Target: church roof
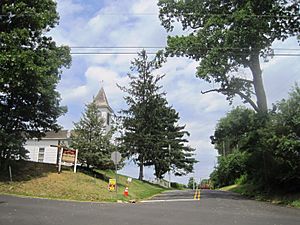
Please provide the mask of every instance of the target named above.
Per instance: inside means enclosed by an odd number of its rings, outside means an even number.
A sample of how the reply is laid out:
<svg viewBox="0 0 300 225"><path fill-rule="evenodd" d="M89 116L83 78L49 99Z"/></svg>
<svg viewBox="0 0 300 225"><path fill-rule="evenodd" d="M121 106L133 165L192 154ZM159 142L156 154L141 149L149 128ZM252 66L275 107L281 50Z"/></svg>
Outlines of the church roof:
<svg viewBox="0 0 300 225"><path fill-rule="evenodd" d="M97 95L94 99L94 101L99 108L106 108L110 110L112 112L113 112L112 108L109 106L107 98L103 87L101 87L101 88Z"/></svg>

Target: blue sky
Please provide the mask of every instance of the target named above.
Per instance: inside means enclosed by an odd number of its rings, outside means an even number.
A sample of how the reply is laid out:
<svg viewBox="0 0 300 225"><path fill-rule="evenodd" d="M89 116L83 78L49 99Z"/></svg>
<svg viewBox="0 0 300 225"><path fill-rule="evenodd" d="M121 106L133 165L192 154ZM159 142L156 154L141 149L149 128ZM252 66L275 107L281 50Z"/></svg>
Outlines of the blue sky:
<svg viewBox="0 0 300 225"><path fill-rule="evenodd" d="M158 14L157 1L153 0L63 0L57 0L60 17L60 24L49 33L59 45L64 44L71 46L133 46L137 47L150 46L165 46L167 34L161 25L158 16L151 14ZM197 62L184 58L169 58L167 63L157 73L167 74L162 82L163 90L167 92L167 98L169 102L179 113L181 117L180 124L186 124L186 129L192 134L189 138L190 145L196 149L196 157L199 162L195 166L195 173L184 177L171 177L175 181L186 183L190 176L194 176L198 179L208 177L216 162L217 154L210 142L209 136L213 134L216 123L222 117L232 108L221 94L213 93L202 95L200 90L207 90L213 86L195 77ZM102 85L105 90L111 106L117 112L126 106L123 99L124 94L117 88L116 83L126 85L128 81L126 75L129 71L130 62L136 55L115 55L73 55L73 60L71 68L64 71L58 89L62 97L62 104L68 106L68 113L59 119L59 123L67 129L72 129L73 123L79 120L84 109L84 105L92 101ZM267 63L262 62L265 87L267 94L269 106L273 103L285 97L295 82L300 82L300 57L275 57ZM292 38L284 42L273 43L275 48L299 48L296 40ZM134 177L138 177L138 168L131 163L120 172ZM145 179L153 179L152 170L148 169L145 173ZM183 33L178 25L173 34ZM241 104L240 100L235 99L233 106ZM244 69L242 73L248 76L250 71ZM124 51L136 52L140 49L123 50ZM116 52L122 50L112 50Z"/></svg>

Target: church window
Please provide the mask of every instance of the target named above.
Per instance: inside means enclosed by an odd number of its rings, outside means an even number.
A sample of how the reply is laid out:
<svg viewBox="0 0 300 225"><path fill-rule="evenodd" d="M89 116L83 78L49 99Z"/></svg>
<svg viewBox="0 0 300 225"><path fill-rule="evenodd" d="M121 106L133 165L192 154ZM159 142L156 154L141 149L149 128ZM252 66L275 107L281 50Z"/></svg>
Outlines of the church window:
<svg viewBox="0 0 300 225"><path fill-rule="evenodd" d="M111 114L107 113L107 125L111 124L110 123L110 115Z"/></svg>

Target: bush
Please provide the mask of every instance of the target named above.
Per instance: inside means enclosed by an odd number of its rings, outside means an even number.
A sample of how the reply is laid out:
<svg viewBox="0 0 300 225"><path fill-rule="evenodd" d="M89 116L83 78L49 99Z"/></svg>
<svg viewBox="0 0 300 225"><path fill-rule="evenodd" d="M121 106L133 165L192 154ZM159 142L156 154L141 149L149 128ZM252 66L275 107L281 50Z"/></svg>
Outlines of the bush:
<svg viewBox="0 0 300 225"><path fill-rule="evenodd" d="M171 182L171 188L178 189L185 189L186 187L186 185L175 182Z"/></svg>
<svg viewBox="0 0 300 225"><path fill-rule="evenodd" d="M226 156L220 156L218 160L218 165L213 172L210 177L214 187L220 187L229 185L234 184L235 180L239 178L246 173L246 167L248 158L248 154L246 152L234 151L234 152Z"/></svg>
<svg viewBox="0 0 300 225"><path fill-rule="evenodd" d="M215 187L226 186L235 183L243 183L247 182L252 184L261 191L266 192L280 191L289 192L299 192L300 182L300 92L300 88L297 84L286 100L284 99L275 105L273 111L266 114L254 114L247 120L239 120L235 113L248 113L243 110L236 110L234 115L231 111L217 126L213 138L216 148L221 146L224 137L216 134L224 134L226 138L235 140L236 149L233 153L226 156L220 156L218 160L218 165L211 175L211 179ZM239 129L236 129L235 123L239 122ZM225 151L226 154L231 151Z"/></svg>
<svg viewBox="0 0 300 225"><path fill-rule="evenodd" d="M235 180L234 184L236 184L240 185L245 184L248 180L247 175L245 174L243 175L242 175L238 178Z"/></svg>

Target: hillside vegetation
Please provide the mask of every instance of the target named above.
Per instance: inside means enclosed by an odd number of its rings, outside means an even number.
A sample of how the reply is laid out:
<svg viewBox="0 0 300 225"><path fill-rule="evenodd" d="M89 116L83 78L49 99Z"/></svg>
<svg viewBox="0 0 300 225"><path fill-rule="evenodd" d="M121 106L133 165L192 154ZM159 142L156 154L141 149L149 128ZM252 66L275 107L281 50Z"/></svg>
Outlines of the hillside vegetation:
<svg viewBox="0 0 300 225"><path fill-rule="evenodd" d="M276 193L269 194L271 193L263 193L256 189L254 185L246 184L233 184L235 185L226 186L219 189L219 190L224 191L230 191L241 194L245 196L259 200L270 202L275 204L286 205L298 208L300 208L300 193L292 193L288 194Z"/></svg>
<svg viewBox="0 0 300 225"><path fill-rule="evenodd" d="M118 175L118 181L119 187L117 199L116 192L108 192L108 182L109 178L115 178L115 173L112 171L80 171L75 174L69 168L64 168L61 174L58 174L54 165L51 165L36 163L23 162L24 165L13 175L13 182L8 182L7 177L1 176L0 185L0 194L10 194L26 196L47 198L54 199L61 199L85 201L108 201L113 202L117 200L121 200L126 201L134 199L137 200L148 198L165 190L164 188L145 182L133 179L129 187L129 196L124 198L123 194L128 176Z"/></svg>
<svg viewBox="0 0 300 225"><path fill-rule="evenodd" d="M211 136L211 140L219 154L218 163L210 177L215 188L231 185L236 183L241 184L253 185L258 192L269 194L277 193L289 195L290 193L299 194L300 180L300 95L300 86L295 84L288 97L274 104L273 109L265 114L259 114L250 109L243 107L239 107L235 108L224 117L220 119L217 125L213 136Z"/></svg>

